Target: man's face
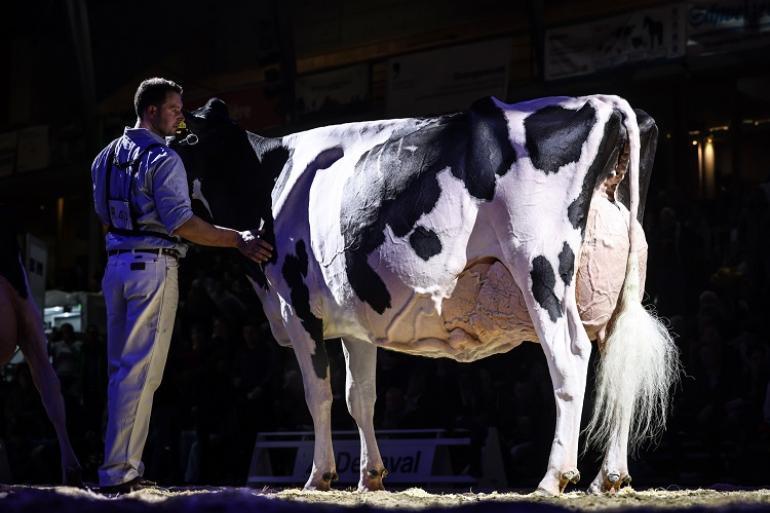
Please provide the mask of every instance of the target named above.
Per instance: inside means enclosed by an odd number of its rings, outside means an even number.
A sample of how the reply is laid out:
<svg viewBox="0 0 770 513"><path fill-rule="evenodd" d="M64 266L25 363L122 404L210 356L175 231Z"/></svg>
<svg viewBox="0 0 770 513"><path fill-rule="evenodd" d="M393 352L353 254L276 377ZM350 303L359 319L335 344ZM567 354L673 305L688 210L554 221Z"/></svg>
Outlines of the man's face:
<svg viewBox="0 0 770 513"><path fill-rule="evenodd" d="M150 106L147 111L149 119L154 131L163 136L173 136L179 123L184 120L182 109L183 107L181 95L176 92L168 92L165 101L158 107L154 106Z"/></svg>

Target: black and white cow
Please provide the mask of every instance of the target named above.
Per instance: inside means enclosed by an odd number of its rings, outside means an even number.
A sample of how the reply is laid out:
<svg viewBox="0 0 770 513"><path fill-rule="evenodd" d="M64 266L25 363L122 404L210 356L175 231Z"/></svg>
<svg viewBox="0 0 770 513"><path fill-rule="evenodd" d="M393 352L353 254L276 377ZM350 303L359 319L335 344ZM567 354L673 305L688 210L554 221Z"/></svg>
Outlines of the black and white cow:
<svg viewBox="0 0 770 513"><path fill-rule="evenodd" d="M307 403L314 421L315 449L308 489L328 489L336 474L330 427L331 393L325 339L341 337L347 365L346 395L348 408L359 428L361 443L359 490L381 489L384 470L373 428L377 347L420 355L468 361L509 350L526 340L539 340L547 358L557 406L556 428L548 466L538 489L555 495L579 479L577 465L580 424L590 349L587 312L593 308L590 338L599 338L602 350L595 415L589 427L590 440L604 447L606 457L590 490L610 492L629 480L626 448L663 427L669 388L676 376L678 355L668 332L640 305L646 242L638 221L640 172L649 176L658 131L649 115L638 114L621 97L551 97L509 105L492 98L480 100L465 112L433 118L388 120L329 126L270 140L244 131L229 121L225 105L217 99L188 116L189 129L199 137L198 145L177 144L192 182L193 197L203 201L214 221L243 230L264 220L277 252L263 269L253 265L249 272L278 343L293 347L303 375ZM617 185L628 169L627 208L616 197Z"/></svg>

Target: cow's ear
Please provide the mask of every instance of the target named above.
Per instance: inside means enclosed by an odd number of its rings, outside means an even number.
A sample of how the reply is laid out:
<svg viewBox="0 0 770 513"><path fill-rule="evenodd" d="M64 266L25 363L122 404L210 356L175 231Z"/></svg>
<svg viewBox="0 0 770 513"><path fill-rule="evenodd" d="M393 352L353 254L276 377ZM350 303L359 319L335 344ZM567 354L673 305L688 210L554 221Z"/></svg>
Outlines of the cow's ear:
<svg viewBox="0 0 770 513"><path fill-rule="evenodd" d="M209 99L204 108L205 112L204 117L211 120L230 121L230 118L228 108L225 102L219 98L214 97L214 98Z"/></svg>

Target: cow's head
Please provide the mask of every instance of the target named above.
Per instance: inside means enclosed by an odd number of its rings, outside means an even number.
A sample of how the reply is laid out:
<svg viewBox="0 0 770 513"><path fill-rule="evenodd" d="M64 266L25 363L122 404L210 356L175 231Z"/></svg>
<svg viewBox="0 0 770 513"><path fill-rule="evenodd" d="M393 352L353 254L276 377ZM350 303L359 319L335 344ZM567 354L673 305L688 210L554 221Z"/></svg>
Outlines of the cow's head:
<svg viewBox="0 0 770 513"><path fill-rule="evenodd" d="M187 133L183 133L172 145L184 162L188 177L189 187L195 213L213 223L240 230L263 228L263 238L274 245L271 193L275 180L287 159L288 152L280 146L279 140L266 139L245 131L230 119L226 105L221 99L213 98L202 107L185 115ZM258 285L266 289L267 283L261 267L248 259L244 259L247 272ZM277 249L268 263L275 263L278 255Z"/></svg>
<svg viewBox="0 0 770 513"><path fill-rule="evenodd" d="M183 134L171 145L180 155L185 165L194 209L197 214L213 223L241 230L259 228L270 216L270 195L274 180L271 171L265 173L248 133L230 119L227 108L223 101L213 98L202 107L184 116L189 134Z"/></svg>

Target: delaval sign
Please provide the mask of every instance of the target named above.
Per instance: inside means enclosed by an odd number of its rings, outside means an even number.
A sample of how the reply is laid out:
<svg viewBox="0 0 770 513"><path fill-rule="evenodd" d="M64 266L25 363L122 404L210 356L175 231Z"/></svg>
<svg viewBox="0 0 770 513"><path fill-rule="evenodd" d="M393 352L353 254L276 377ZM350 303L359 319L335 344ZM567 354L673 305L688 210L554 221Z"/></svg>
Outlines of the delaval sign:
<svg viewBox="0 0 770 513"><path fill-rule="evenodd" d="M412 440L384 439L379 444L384 466L388 471L387 481L393 483L431 482L436 480L436 476L432 476L431 472L434 457L435 445L428 443L424 440ZM336 466L340 483L357 483L360 476L360 446L358 440L334 440ZM312 467L313 445L299 446L295 461L294 475L309 475Z"/></svg>

